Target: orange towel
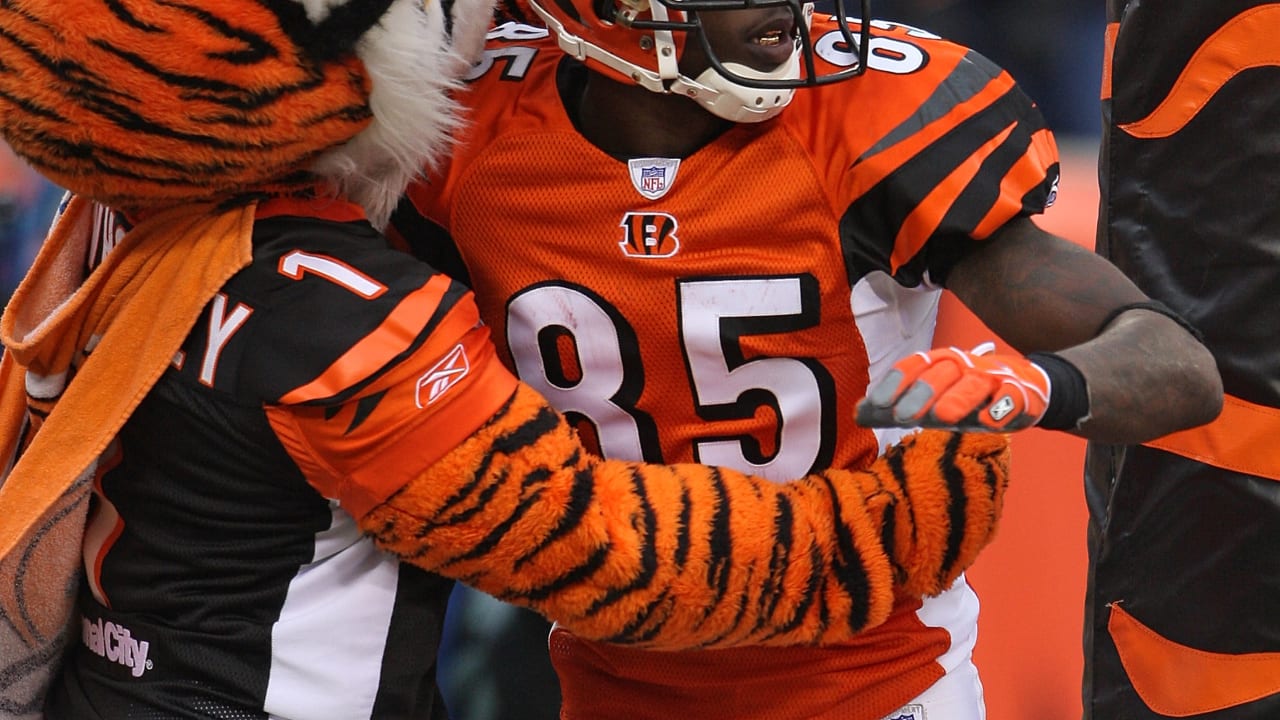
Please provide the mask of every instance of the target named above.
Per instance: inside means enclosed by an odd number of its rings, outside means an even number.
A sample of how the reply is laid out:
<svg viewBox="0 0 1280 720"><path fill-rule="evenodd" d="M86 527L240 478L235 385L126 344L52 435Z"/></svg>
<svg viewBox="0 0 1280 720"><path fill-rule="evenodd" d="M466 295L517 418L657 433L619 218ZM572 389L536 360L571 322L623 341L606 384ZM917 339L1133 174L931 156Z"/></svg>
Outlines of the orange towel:
<svg viewBox="0 0 1280 720"><path fill-rule="evenodd" d="M6 716L40 718L45 689L67 636L81 564L81 544L92 479L99 456L171 361L203 308L228 278L250 261L254 205L223 209L208 205L172 208L154 214L136 226L86 279L83 272L96 207L84 198L72 198L0 320L0 339L6 350L0 365L0 458L6 470L0 478L0 712Z"/></svg>

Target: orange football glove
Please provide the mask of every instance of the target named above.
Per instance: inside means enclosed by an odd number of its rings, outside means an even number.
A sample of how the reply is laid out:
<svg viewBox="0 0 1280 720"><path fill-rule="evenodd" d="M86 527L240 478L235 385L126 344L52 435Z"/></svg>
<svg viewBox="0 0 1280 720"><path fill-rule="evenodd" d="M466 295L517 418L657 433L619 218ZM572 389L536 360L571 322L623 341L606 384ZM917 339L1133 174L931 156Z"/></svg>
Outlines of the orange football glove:
<svg viewBox="0 0 1280 720"><path fill-rule="evenodd" d="M883 380L873 386L857 408L857 423L870 427L925 427L956 430L1004 432L1031 427L1041 420L1049 404L1051 384L1048 374L1039 365L1020 355L988 354L995 345L985 343L969 352L952 347L916 353L897 362Z"/></svg>

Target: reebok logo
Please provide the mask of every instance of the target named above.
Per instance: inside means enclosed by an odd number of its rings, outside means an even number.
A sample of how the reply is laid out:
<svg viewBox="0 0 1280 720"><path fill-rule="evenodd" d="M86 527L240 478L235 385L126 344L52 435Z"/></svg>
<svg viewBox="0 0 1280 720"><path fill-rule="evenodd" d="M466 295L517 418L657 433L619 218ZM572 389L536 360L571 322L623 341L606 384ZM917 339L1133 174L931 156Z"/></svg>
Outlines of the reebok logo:
<svg viewBox="0 0 1280 720"><path fill-rule="evenodd" d="M129 668L133 677L137 678L142 676L146 670L151 669L152 664L147 658L150 642L133 639L130 629L111 622L105 622L100 618L92 621L82 615L82 643L95 655Z"/></svg>
<svg viewBox="0 0 1280 720"><path fill-rule="evenodd" d="M448 390L466 377L470 370L468 358L462 345L458 344L449 353L418 380L415 391L416 406L421 409L435 402Z"/></svg>
<svg viewBox="0 0 1280 720"><path fill-rule="evenodd" d="M992 419L997 422L1001 420L1014 410L1015 404L1013 398L1006 394L990 406L989 414Z"/></svg>

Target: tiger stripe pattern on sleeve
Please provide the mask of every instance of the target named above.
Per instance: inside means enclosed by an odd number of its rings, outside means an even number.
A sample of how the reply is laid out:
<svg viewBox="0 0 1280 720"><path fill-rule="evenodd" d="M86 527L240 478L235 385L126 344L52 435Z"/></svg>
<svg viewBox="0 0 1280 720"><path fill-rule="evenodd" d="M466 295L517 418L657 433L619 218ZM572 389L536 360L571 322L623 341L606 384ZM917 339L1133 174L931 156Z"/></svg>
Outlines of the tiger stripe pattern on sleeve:
<svg viewBox="0 0 1280 720"><path fill-rule="evenodd" d="M565 421L532 390L522 384L491 422L360 520L362 528L386 549L419 566L456 579L512 603L533 608L584 637L644 647L683 649L751 644L798 645L838 642L885 620L896 592L935 594L948 587L993 538L1008 478L1008 439L1002 435L925 431L905 440L865 470L830 470L788 483L775 483L726 469L693 464L662 466L601 459L586 453Z"/></svg>

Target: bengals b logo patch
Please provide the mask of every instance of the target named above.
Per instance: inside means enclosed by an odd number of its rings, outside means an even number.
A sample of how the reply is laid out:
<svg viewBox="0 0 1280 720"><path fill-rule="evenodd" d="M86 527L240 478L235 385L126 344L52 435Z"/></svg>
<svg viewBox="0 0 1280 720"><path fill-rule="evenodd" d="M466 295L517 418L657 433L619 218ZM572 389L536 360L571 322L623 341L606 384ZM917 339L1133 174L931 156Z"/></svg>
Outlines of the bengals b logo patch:
<svg viewBox="0 0 1280 720"><path fill-rule="evenodd" d="M625 255L630 257L651 258L661 258L670 257L678 252L680 245L676 232L678 223L674 217L665 213L643 213L627 212L620 224L624 231L624 238L620 246Z"/></svg>

